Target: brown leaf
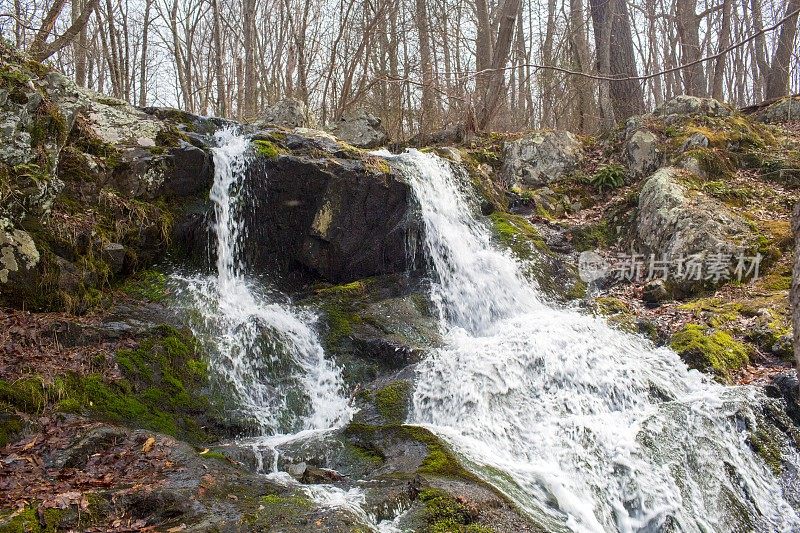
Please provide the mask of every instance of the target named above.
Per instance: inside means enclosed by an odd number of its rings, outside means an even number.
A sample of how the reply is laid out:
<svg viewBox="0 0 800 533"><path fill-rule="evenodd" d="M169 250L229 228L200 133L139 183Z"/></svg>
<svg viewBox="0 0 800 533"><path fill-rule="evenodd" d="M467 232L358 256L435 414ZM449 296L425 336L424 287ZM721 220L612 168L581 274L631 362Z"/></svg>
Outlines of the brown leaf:
<svg viewBox="0 0 800 533"><path fill-rule="evenodd" d="M154 437L149 437L145 442L142 447L142 453L146 453L150 452L153 448L154 446L156 441Z"/></svg>

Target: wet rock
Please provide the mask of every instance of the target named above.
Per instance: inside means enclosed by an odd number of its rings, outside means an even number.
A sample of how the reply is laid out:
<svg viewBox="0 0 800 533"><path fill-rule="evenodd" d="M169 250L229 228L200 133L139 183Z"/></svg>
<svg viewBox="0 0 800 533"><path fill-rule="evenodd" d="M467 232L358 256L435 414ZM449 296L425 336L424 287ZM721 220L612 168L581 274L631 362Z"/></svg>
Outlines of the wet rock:
<svg viewBox="0 0 800 533"><path fill-rule="evenodd" d="M331 126L330 130L335 136L352 145L361 148L374 148L386 145L389 140L388 135L383 127L380 119L362 108L344 113L340 119Z"/></svg>
<svg viewBox="0 0 800 533"><path fill-rule="evenodd" d="M756 113L755 117L757 121L774 124L800 121L800 96L792 96L781 99Z"/></svg>
<svg viewBox="0 0 800 533"><path fill-rule="evenodd" d="M257 270L270 270L296 277L312 276L336 283L344 283L370 276L412 270L416 266L413 251L407 246L419 232L419 223L413 215L413 204L410 187L400 173L390 168L383 159L349 152L334 139L321 136L307 137L294 134L283 139L284 146L292 147L293 153L271 157L262 157L250 166L243 186L247 192L242 210L248 230L247 244L241 247L245 252L245 262ZM264 171L270 177L263 180ZM321 155L322 150L328 151L326 156Z"/></svg>
<svg viewBox="0 0 800 533"><path fill-rule="evenodd" d="M708 272L704 269L697 275L688 273L681 279L672 276L667 283L671 291L683 295L724 283L732 276L735 258L740 253L747 255L755 252L757 239L743 219L731 212L720 202L701 194L690 194L688 190L679 180L679 170L672 168L663 168L647 179L640 193L636 220L634 229L637 242L646 254L654 254L656 258L664 258L668 261L688 261L690 257L705 268L707 259L714 261L719 258L727 269L727 278L721 275L708 277Z"/></svg>
<svg viewBox="0 0 800 533"><path fill-rule="evenodd" d="M273 125L290 127L315 128L317 125L316 120L310 113L306 105L302 101L292 98L284 98L266 109L263 114L261 120L256 124L263 125Z"/></svg>
<svg viewBox="0 0 800 533"><path fill-rule="evenodd" d="M585 156L582 144L574 134L564 131L553 131L551 132L538 132L512 142L506 143L504 150L504 159L501 174L503 180L508 184L523 187L538 187L552 182L576 169Z"/></svg>
<svg viewBox="0 0 800 533"><path fill-rule="evenodd" d="M796 371L792 370L790 371L781 373L774 376L770 384L766 388L766 392L768 396L781 399L785 402L785 408L787 414L795 424L800 426L800 404L798 394L799 386Z"/></svg>
<svg viewBox="0 0 800 533"><path fill-rule="evenodd" d="M336 471L324 468L319 468L312 466L305 467L305 469L299 480L304 484L329 484L344 481L344 477Z"/></svg>
<svg viewBox="0 0 800 533"><path fill-rule="evenodd" d="M655 134L647 130L637 130L630 135L625 145L625 153L627 160L628 167L634 174L639 176L646 175L656 170L660 164L661 154L658 148L658 139Z"/></svg>

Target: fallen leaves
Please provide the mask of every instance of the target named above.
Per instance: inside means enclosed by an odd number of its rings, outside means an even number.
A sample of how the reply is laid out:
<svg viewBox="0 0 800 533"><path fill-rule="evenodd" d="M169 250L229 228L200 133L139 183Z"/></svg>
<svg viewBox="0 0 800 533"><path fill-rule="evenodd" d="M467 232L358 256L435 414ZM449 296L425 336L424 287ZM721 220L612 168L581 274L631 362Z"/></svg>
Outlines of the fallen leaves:
<svg viewBox="0 0 800 533"><path fill-rule="evenodd" d="M141 449L142 453L148 454L153 448L154 447L156 442L155 438L151 436L147 438Z"/></svg>

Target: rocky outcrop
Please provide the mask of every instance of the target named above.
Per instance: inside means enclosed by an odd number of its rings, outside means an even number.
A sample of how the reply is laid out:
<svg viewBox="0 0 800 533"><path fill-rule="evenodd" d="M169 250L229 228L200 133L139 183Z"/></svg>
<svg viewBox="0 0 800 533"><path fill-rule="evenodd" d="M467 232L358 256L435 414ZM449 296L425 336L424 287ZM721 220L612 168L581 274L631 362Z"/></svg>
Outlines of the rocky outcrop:
<svg viewBox="0 0 800 533"><path fill-rule="evenodd" d="M634 228L637 242L646 254L654 254L659 260L664 258L672 262L692 260L704 261L720 254L728 259L725 263L729 277L736 263L730 264L738 253L748 254L755 253L757 239L748 226L742 219L729 211L722 203L695 191L691 191L680 182L681 171L674 168L662 168L646 180L640 192L637 215ZM704 270L697 279L687 274L683 279L670 278L667 283L676 294L683 295L726 282L729 278L710 276Z"/></svg>
<svg viewBox="0 0 800 533"><path fill-rule="evenodd" d="M654 110L653 115L657 117L662 117L669 122L669 117L685 117L689 115L703 115L713 117L725 117L730 116L733 112L731 108L719 101L712 98L704 98L695 96L679 95L668 101Z"/></svg>
<svg viewBox="0 0 800 533"><path fill-rule="evenodd" d="M659 141L657 135L650 131L645 129L637 129L630 133L627 137L624 149L627 165L631 172L636 176L645 176L655 171L660 166L662 155L658 147Z"/></svg>
<svg viewBox="0 0 800 533"><path fill-rule="evenodd" d="M533 188L546 185L575 170L583 159L584 155L583 145L574 134L564 131L536 132L518 140L506 143L503 156L503 167L501 171L502 178L507 184L524 188Z"/></svg>
<svg viewBox="0 0 800 533"><path fill-rule="evenodd" d="M257 154L250 166L244 185L247 192L242 210L248 230L248 244L244 247L247 263L257 270L277 271L290 277L300 278L307 276L335 283L344 283L366 277L414 269L414 251L408 247L420 230L412 211L411 191L403 177L382 159L354 149L325 134L308 130L296 130L292 133L278 132L257 134L253 142Z"/></svg>
<svg viewBox="0 0 800 533"><path fill-rule="evenodd" d="M362 108L357 109L344 113L338 121L331 125L330 130L336 137L354 146L361 148L375 148L386 145L389 140L388 134L382 125L381 119L375 116Z"/></svg>
<svg viewBox="0 0 800 533"><path fill-rule="evenodd" d="M756 120L767 123L774 124L793 122L800 122L800 96L793 96L781 99L758 111L754 116Z"/></svg>
<svg viewBox="0 0 800 533"><path fill-rule="evenodd" d="M118 100L79 88L62 74L26 60L4 46L0 50L4 62L0 68L0 141L0 235L2 262L0 269L0 304L38 309L65 308L81 312L97 300L98 289L117 276L143 267L162 255L170 241L173 225L181 219L187 205L200 199L210 187L212 172L209 154L189 141L192 130L211 129L217 125L199 126L205 120L174 110L140 110Z"/></svg>
<svg viewBox="0 0 800 533"><path fill-rule="evenodd" d="M265 110L261 119L256 123L262 126L268 125L289 127L317 128L317 121L309 111L305 103L299 100L292 98L284 98Z"/></svg>

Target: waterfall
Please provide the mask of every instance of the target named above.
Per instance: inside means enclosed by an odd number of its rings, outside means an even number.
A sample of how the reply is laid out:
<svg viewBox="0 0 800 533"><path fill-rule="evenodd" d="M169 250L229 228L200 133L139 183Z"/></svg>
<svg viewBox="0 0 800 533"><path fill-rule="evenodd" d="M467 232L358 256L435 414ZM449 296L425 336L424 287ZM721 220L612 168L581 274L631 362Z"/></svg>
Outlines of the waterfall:
<svg viewBox="0 0 800 533"><path fill-rule="evenodd" d="M229 400L233 415L252 424L260 435L289 434L306 430L323 430L346 423L352 414L338 367L328 360L313 328L316 318L312 313L292 308L286 298L268 292L245 275L239 248L246 236L244 218L238 207L248 163L249 139L230 130L222 130L216 134L217 147L212 149L214 161L214 180L210 195L215 211L214 234L216 238L216 276L177 276L187 303L189 320L195 334L209 354L209 366L225 395L233 395Z"/></svg>
<svg viewBox="0 0 800 533"><path fill-rule="evenodd" d="M410 181L424 223L425 249L435 278L432 296L439 309L444 345L419 365L410 422L424 425L443 437L478 473L505 493L549 531L785 531L800 528L800 521L770 469L747 445L744 421L752 429L758 422L750 408L764 399L755 388L721 386L688 369L674 352L608 326L604 320L548 303L526 278L512 256L492 245L490 229L472 215L475 211L451 165L438 157L412 150L396 157L383 153Z"/></svg>

